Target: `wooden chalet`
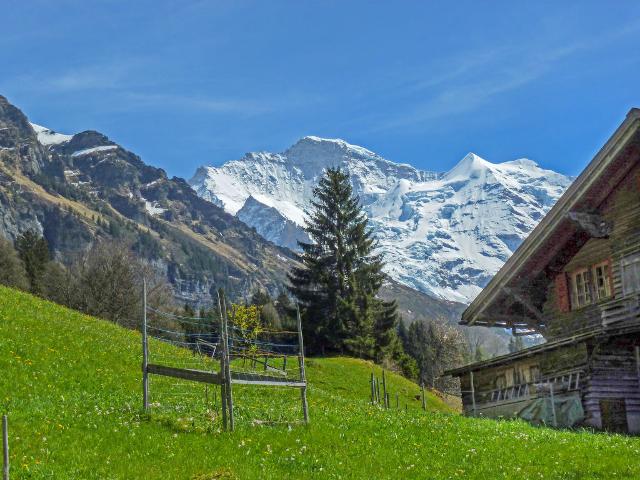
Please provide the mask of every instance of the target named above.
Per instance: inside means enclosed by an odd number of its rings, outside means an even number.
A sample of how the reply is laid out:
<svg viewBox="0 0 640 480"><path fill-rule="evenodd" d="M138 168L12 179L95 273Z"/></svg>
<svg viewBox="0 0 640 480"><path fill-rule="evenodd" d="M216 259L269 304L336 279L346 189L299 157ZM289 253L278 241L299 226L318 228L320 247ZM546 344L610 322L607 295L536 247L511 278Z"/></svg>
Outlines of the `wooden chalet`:
<svg viewBox="0 0 640 480"><path fill-rule="evenodd" d="M461 325L509 328L516 335L541 334L547 342L511 354L472 364L446 372L460 378L464 411L468 415L495 417L519 416L533 422L565 427L586 426L617 432L640 433L640 109L632 109L624 121L596 156L462 315Z"/></svg>

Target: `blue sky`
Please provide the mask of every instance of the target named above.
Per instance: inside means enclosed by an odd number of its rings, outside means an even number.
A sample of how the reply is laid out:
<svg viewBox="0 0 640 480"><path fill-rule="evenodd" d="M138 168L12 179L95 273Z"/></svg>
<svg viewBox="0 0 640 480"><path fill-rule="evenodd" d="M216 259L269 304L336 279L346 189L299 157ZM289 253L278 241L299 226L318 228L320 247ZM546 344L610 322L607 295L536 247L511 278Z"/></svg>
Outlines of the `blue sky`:
<svg viewBox="0 0 640 480"><path fill-rule="evenodd" d="M495 163L525 156L548 168L575 175L585 166L632 106L640 106L640 1L591 2L458 1L454 2L264 1L56 1L4 0L0 52L0 92L21 108L34 121L66 134L94 128L172 174L190 178L196 167L205 163L218 164L255 150L282 151L303 135L338 137L366 147L390 159L430 170L446 171L470 150Z"/></svg>

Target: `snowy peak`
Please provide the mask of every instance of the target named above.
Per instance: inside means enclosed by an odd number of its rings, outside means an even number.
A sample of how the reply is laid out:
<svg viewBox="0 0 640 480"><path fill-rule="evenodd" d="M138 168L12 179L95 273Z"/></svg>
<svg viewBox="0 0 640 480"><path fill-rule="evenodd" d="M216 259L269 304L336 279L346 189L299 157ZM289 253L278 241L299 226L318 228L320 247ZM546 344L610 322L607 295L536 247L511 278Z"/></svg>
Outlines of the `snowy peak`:
<svg viewBox="0 0 640 480"><path fill-rule="evenodd" d="M249 153L240 159L227 162L220 167L200 167L190 182L200 196L215 203L257 230L261 235L277 244L295 248L297 239L304 239L303 227L314 187L323 171L329 167L341 167L349 173L354 191L360 198L379 243L379 251L384 254L387 274L401 283L436 297L465 302L472 300L498 270L569 185L571 179L555 172L543 169L529 159L519 159L502 163L492 163L473 153L468 154L446 173L427 172L410 165L392 162L369 150L341 140L306 136L282 153Z"/></svg>
<svg viewBox="0 0 640 480"><path fill-rule="evenodd" d="M37 136L38 142L42 145L58 152L69 154L73 157L85 155L98 152L113 150L120 147L111 141L104 135L98 132L92 131L86 131L73 135L64 134L58 133L46 127L34 123L30 123Z"/></svg>
<svg viewBox="0 0 640 480"><path fill-rule="evenodd" d="M41 145L46 146L56 145L68 142L72 139L73 135L68 135L54 132L54 131L43 126L32 123L30 124L36 133L38 141Z"/></svg>
<svg viewBox="0 0 640 480"><path fill-rule="evenodd" d="M282 153L282 157L287 159L291 166L298 168L307 177L312 177L316 175L324 169L334 167L343 167L355 161L377 161L382 159L372 152L364 148L352 145L341 139L327 139L314 136L306 136Z"/></svg>
<svg viewBox="0 0 640 480"><path fill-rule="evenodd" d="M464 158L443 176L444 179L449 181L461 179L465 179L478 178L487 171L491 170L494 165L474 153L468 153Z"/></svg>
<svg viewBox="0 0 640 480"><path fill-rule="evenodd" d="M541 169L535 161L526 158L500 163L492 163L472 152L470 152L450 170L443 175L444 181L453 181L463 179L486 178L486 174L495 172L502 173L520 171L521 173L536 176L541 174L556 173L551 171Z"/></svg>
<svg viewBox="0 0 640 480"><path fill-rule="evenodd" d="M350 144L341 139L330 139L313 136L305 136L288 149L284 154L291 158L302 158L310 156L321 156L326 160L328 156L335 155L335 157L340 159L349 158L359 158L363 159L376 158L381 158L373 152L365 148Z"/></svg>

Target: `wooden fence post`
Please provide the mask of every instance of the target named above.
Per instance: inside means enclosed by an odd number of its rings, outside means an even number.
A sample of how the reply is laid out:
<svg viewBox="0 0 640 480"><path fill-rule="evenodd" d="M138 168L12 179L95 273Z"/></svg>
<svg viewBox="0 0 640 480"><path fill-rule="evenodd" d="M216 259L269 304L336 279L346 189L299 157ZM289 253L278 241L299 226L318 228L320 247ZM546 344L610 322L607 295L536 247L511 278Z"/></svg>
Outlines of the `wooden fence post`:
<svg viewBox="0 0 640 480"><path fill-rule="evenodd" d="M226 303L226 299L223 291L222 295L223 315L223 336L225 359L225 380L226 382L225 389L227 400L228 417L230 430L234 432L234 417L233 398L230 365L230 358L228 336L227 310Z"/></svg>
<svg viewBox="0 0 640 480"><path fill-rule="evenodd" d="M307 389L306 384L306 378L304 358L304 350L301 317L299 309L299 306L296 302L297 325L298 329L299 351L299 357L300 379L305 384L301 388L301 399L305 424L309 424L308 406L306 392Z"/></svg>
<svg viewBox="0 0 640 480"><path fill-rule="evenodd" d="M387 391L386 384L385 370L383 368L382 375L383 388L384 402L384 406L385 408L389 408L388 397Z"/></svg>
<svg viewBox="0 0 640 480"><path fill-rule="evenodd" d="M2 425L3 447L3 480L9 480L9 454L8 431L8 422L7 415L3 415L2 420Z"/></svg>
<svg viewBox="0 0 640 480"><path fill-rule="evenodd" d="M225 364L226 358L224 336L223 332L224 330L224 325L221 295L221 290L218 290L219 323L219 341L218 341L220 348L220 370L219 375L220 379L221 401L222 416L223 430L227 430L228 423L227 416L227 405L226 382L226 368Z"/></svg>
<svg viewBox="0 0 640 480"><path fill-rule="evenodd" d="M146 278L143 276L143 317L142 340L143 360L142 364L143 396L143 408L145 412L148 412L149 407L148 396L148 389L149 385L148 376L148 348L147 325L147 289Z"/></svg>
<svg viewBox="0 0 640 480"><path fill-rule="evenodd" d="M425 412L426 410L426 401L425 392L424 383L422 380L420 386L421 388L421 392L422 408Z"/></svg>
<svg viewBox="0 0 640 480"><path fill-rule="evenodd" d="M549 385L550 397L552 414L553 424L554 427L557 427L557 421L555 405L554 396L553 384L550 380L548 383Z"/></svg>
<svg viewBox="0 0 640 480"><path fill-rule="evenodd" d="M371 401L372 405L375 404L375 383L374 374L372 371L370 378Z"/></svg>
<svg viewBox="0 0 640 480"><path fill-rule="evenodd" d="M377 403L380 403L381 398L380 393L380 382L379 378L376 377L376 397Z"/></svg>
<svg viewBox="0 0 640 480"><path fill-rule="evenodd" d="M470 379L471 389L472 403L473 415L475 418L477 412L476 411L475 386L474 388L474 375L473 371L470 371Z"/></svg>
<svg viewBox="0 0 640 480"><path fill-rule="evenodd" d="M634 349L635 356L636 370L637 379L638 381L638 386L640 390L640 346L635 346ZM576 388L577 386L577 380L576 382Z"/></svg>

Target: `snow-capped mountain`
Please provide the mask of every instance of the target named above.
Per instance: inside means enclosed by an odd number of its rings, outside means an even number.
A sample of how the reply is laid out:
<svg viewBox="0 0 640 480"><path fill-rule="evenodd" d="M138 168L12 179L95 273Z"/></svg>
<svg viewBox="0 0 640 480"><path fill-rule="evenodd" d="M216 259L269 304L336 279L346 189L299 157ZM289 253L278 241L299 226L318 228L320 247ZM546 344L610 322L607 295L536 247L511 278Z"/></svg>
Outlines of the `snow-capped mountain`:
<svg viewBox="0 0 640 480"><path fill-rule="evenodd" d="M294 248L297 240L306 238L303 228L312 191L324 169L330 166L340 166L349 172L355 192L359 195L386 259L386 271L397 281L439 298L464 302L471 301L508 258L569 185L571 178L541 167L526 158L494 165L471 152L446 173L422 171L407 164L394 163L366 149L338 139L326 139L310 136L302 139L283 153L249 153L239 160L229 161L219 167L205 166L198 169L190 183L200 196L222 207L275 243Z"/></svg>

